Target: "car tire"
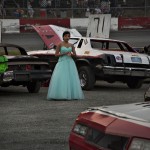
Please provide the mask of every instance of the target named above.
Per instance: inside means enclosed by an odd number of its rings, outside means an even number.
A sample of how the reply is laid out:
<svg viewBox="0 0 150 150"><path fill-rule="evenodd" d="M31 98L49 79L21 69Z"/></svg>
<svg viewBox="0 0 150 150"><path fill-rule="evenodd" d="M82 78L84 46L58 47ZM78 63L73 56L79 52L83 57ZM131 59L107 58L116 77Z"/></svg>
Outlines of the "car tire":
<svg viewBox="0 0 150 150"><path fill-rule="evenodd" d="M95 84L95 76L90 67L86 66L83 66L79 68L79 75L81 86L83 90L89 90L93 89L93 88Z"/></svg>
<svg viewBox="0 0 150 150"><path fill-rule="evenodd" d="M28 92L31 93L38 93L40 91L41 83L40 81L32 81L34 82L29 82L27 86Z"/></svg>
<svg viewBox="0 0 150 150"><path fill-rule="evenodd" d="M143 83L142 80L138 79L131 79L127 81L127 86L132 89L137 89L141 88Z"/></svg>

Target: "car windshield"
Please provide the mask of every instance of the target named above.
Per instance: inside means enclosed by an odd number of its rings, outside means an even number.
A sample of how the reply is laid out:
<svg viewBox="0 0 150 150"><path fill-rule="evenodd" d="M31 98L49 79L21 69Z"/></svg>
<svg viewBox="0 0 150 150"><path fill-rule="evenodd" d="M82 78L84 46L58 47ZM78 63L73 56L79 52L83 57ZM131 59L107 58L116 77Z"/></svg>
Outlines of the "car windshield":
<svg viewBox="0 0 150 150"><path fill-rule="evenodd" d="M105 50L114 51L120 51L131 52L135 52L128 44L121 42L117 41L113 41L101 40L95 40L91 39L90 43L91 41L91 47L95 49Z"/></svg>

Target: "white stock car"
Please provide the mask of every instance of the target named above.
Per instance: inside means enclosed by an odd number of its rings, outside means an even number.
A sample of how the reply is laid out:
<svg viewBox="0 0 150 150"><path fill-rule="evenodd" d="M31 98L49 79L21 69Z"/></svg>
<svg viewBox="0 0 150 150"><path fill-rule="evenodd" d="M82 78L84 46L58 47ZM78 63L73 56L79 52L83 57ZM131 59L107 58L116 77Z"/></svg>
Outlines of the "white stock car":
<svg viewBox="0 0 150 150"><path fill-rule="evenodd" d="M71 37L69 42L73 44L75 47L77 57L73 59L75 60L78 70L82 88L86 90L90 90L94 87L96 80L103 80L112 83L116 81L120 81L127 84L129 88L140 88L144 80L150 78L150 56L145 54L141 54L136 51L130 46L126 42L117 40L110 39L96 38L86 37L82 37L80 33L74 29L68 29L52 25L47 25L43 26L34 26L34 28L43 40L47 50L40 50L32 51L28 52L29 55L33 55L37 56L41 58L48 58L51 69L53 70L57 62L58 58L55 57L55 50L53 47L57 45L58 43L62 41L62 35L63 31L68 30L71 32Z"/></svg>

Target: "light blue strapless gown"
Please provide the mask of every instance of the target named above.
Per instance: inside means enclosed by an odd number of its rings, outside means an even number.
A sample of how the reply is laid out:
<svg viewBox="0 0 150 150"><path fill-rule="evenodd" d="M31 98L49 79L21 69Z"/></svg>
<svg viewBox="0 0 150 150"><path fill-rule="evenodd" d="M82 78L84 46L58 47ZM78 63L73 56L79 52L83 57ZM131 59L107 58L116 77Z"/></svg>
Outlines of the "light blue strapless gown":
<svg viewBox="0 0 150 150"><path fill-rule="evenodd" d="M53 72L50 82L48 90L47 99L50 100L71 100L84 99L84 95L80 85L80 82L78 72L74 61L72 58L72 57L65 55L61 56L60 56L58 61ZM71 52L72 51L72 47L66 47L62 46L60 50L60 54L61 53Z"/></svg>

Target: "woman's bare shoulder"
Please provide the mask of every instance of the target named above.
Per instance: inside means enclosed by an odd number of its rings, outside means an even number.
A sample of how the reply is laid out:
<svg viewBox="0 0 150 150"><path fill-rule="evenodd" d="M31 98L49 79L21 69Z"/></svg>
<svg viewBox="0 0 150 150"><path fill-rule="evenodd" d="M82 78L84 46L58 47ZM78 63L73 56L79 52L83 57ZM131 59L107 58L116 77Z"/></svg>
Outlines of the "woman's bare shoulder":
<svg viewBox="0 0 150 150"><path fill-rule="evenodd" d="M63 42L61 42L56 46L61 47L63 44Z"/></svg>

